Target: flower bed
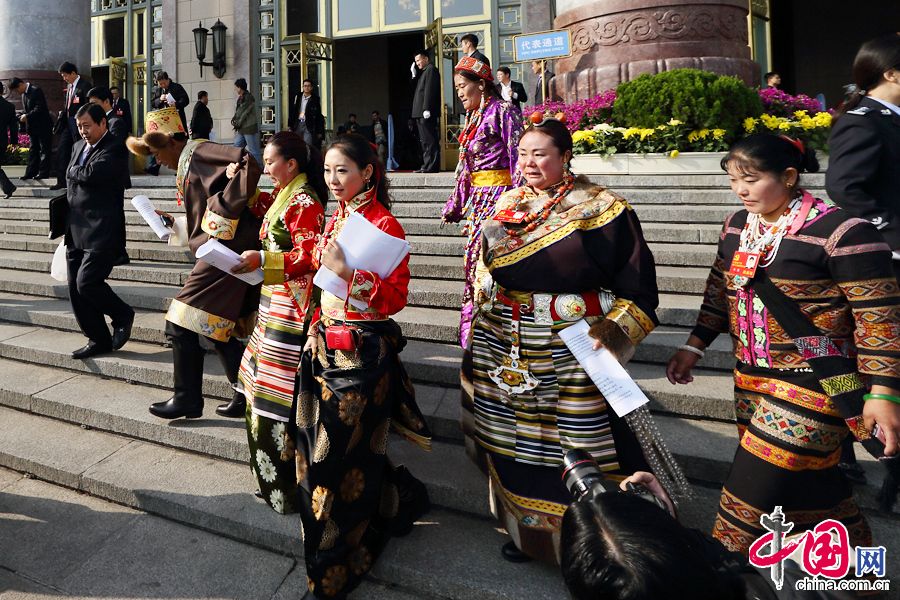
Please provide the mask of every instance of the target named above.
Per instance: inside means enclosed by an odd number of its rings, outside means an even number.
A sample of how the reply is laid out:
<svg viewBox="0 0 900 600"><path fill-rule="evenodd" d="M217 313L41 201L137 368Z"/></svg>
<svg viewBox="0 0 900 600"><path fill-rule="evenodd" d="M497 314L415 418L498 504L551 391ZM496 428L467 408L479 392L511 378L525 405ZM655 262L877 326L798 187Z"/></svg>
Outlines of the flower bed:
<svg viewBox="0 0 900 600"><path fill-rule="evenodd" d="M27 134L19 133L16 145L10 145L6 148L6 152L3 163L5 165L27 165L29 154L30 138Z"/></svg>
<svg viewBox="0 0 900 600"><path fill-rule="evenodd" d="M780 133L801 139L810 147L826 152L832 117L830 112L822 110L818 101L805 95L792 96L778 90L754 90L732 78L690 69L680 69L651 76L646 75L589 99L569 104L553 102L525 108L525 117L538 110L547 113L565 112L568 129L572 130L575 155L593 154L605 157L625 153L642 154L659 153L674 159L685 153L726 151L734 141L748 134L761 131Z"/></svg>

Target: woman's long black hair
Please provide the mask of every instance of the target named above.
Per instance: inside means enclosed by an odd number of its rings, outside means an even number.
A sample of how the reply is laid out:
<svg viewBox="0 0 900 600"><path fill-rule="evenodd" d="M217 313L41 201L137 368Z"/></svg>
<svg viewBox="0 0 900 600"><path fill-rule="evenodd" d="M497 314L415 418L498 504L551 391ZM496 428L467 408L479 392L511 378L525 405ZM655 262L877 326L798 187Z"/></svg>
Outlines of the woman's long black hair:
<svg viewBox="0 0 900 600"><path fill-rule="evenodd" d="M324 165L321 153L316 149L306 144L301 136L291 131L279 131L268 142L280 156L286 160L295 159L298 164L299 171L306 174L310 185L316 194L319 201L323 207L327 204L328 192L324 177Z"/></svg>
<svg viewBox="0 0 900 600"><path fill-rule="evenodd" d="M353 133L339 135L327 148L325 154L333 149L338 150L357 165L360 170L364 170L368 164L373 166L373 174L371 180L376 186L376 199L386 208L390 211L391 203L388 181L385 175L385 167L378 158L376 151L368 140L361 135Z"/></svg>
<svg viewBox="0 0 900 600"><path fill-rule="evenodd" d="M900 33L891 33L873 39L863 44L855 57L852 69L852 76L856 89L850 96L841 108L843 113L853 109L859 105L865 94L880 84L883 80L884 73L892 69L900 70Z"/></svg>

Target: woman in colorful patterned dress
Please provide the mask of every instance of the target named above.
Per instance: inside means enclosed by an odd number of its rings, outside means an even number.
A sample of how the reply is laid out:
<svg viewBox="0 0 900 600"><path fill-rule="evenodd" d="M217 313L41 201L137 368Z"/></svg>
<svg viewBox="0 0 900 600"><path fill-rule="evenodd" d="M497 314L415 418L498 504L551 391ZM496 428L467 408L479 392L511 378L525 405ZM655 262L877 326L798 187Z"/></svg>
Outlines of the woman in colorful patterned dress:
<svg viewBox="0 0 900 600"><path fill-rule="evenodd" d="M414 389L398 357L406 342L400 328L390 317L406 305L410 276L408 255L388 276L349 267L336 239L350 215L356 213L387 234L404 239L404 231L391 212L384 167L371 146L361 135L349 134L335 140L325 154L325 179L338 204L314 253L314 266L325 266L347 283L347 301L322 290L320 310L314 318L302 360L296 402L297 444L297 474L302 486L300 511L303 527L309 592L319 598L343 598L355 588L374 563L390 535L397 536L410 532L413 522L430 507L425 487L404 467L394 467L385 452L389 427L423 448L430 449L430 432L415 401Z"/></svg>
<svg viewBox="0 0 900 600"><path fill-rule="evenodd" d="M294 385L306 334L305 330L312 289L312 253L324 225L323 198L327 198L320 154L304 143L301 137L291 132L279 132L267 143L263 159L266 170L275 182L275 188L271 193L261 192L251 210L264 219L259 234L263 250L243 252L241 263L234 268L236 272L254 271L262 267L264 278L257 320L242 359L238 377L246 398L246 421L252 468L257 480L260 495L278 513L289 513L295 510L297 489L291 419Z"/></svg>
<svg viewBox="0 0 900 600"><path fill-rule="evenodd" d="M814 151L788 137L758 134L737 142L722 162L734 191L746 207L726 219L696 326L686 344L672 356L666 371L671 383L690 383L692 369L708 345L721 333L731 332L737 363L734 372L736 414L740 444L723 488L713 535L729 549L744 552L763 532L759 518L780 505L795 534L811 528L824 519L837 519L847 527L852 545L871 545L871 533L838 466L842 441L852 432L860 442L870 443L876 422L886 435L885 454L896 454L900 417L900 328L900 291L892 269L890 249L874 226L864 219L854 218L828 201L817 199L798 186L800 173L818 169ZM863 389L862 376L871 390L860 413L842 409L842 395ZM816 375L822 360L851 359L846 376L823 378ZM792 338L786 331L796 323L819 330L819 335ZM797 319L783 316L794 304L802 310Z"/></svg>
<svg viewBox="0 0 900 600"><path fill-rule="evenodd" d="M460 148L456 186L442 212L443 221L455 223L465 218L464 233L468 235L464 253L465 282L461 312L459 338L463 349L469 345L471 322L475 309L473 301L473 282L480 246L482 221L492 214L497 199L514 185L513 177L516 169L518 143L522 130L521 112L500 98L489 66L471 57L465 57L456 65L454 79L457 94L467 113L464 128L459 138Z"/></svg>
<svg viewBox="0 0 900 600"><path fill-rule="evenodd" d="M649 470L638 441L627 424L609 411L606 401L558 334L584 317L588 319L596 348L602 344L624 363L632 357L636 345L655 327L658 298L653 257L643 237L639 221L627 202L615 193L572 175L567 166L572 154L572 138L562 121L549 118L525 131L518 146L518 163L526 184L501 195L492 218L485 219L476 288L479 312L473 323L474 403L463 407L464 430L474 441L479 465L488 472L493 511L513 539L502 548L503 556L514 563L536 558L550 562L559 561L559 526L572 497L560 481L557 468L565 452L576 447L588 451L606 472L630 474L639 470Z"/></svg>

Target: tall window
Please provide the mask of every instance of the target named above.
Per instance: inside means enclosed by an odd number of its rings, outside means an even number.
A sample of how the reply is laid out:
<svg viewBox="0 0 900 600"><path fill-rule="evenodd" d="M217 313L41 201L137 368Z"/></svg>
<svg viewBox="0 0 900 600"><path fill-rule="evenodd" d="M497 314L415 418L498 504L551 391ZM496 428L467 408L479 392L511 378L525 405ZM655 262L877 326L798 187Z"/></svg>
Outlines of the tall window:
<svg viewBox="0 0 900 600"><path fill-rule="evenodd" d="M318 4L317 0L305 0L301 2L288 2L284 3L285 10L286 28L285 34L288 36L298 35L302 33L315 33L320 31L318 8Z"/></svg>

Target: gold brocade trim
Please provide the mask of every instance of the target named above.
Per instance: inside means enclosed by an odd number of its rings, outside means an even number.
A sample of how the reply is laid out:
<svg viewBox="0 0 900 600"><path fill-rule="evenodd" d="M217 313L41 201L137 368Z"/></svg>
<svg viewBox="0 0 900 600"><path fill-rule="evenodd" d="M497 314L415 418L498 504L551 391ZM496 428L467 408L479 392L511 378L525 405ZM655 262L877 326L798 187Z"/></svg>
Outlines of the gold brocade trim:
<svg viewBox="0 0 900 600"><path fill-rule="evenodd" d="M179 199L184 197L184 185L192 155L199 145L206 142L203 140L188 140L184 148L179 157L176 172L176 186Z"/></svg>
<svg viewBox="0 0 900 600"><path fill-rule="evenodd" d="M426 437L416 433L410 429L401 424L397 420L393 419L391 421L391 426L395 432L426 451L432 451L432 442L430 437Z"/></svg>
<svg viewBox="0 0 900 600"><path fill-rule="evenodd" d="M747 391L768 395L826 415L840 417L840 414L827 395L785 382L777 379L746 375L736 370L734 374L734 381L737 388Z"/></svg>
<svg viewBox="0 0 900 600"><path fill-rule="evenodd" d="M520 522L527 511L549 516L562 517L567 507L568 506L544 500L530 498L518 495L508 490L502 486L500 478L495 469L492 461L488 457L487 464L490 477L496 485L497 489L500 493L501 498L508 511Z"/></svg>
<svg viewBox="0 0 900 600"><path fill-rule="evenodd" d="M229 219L213 212L207 209L202 220L201 227L204 232L215 238L227 241L233 239L236 231L239 219Z"/></svg>
<svg viewBox="0 0 900 600"><path fill-rule="evenodd" d="M265 256L263 269L264 277L263 285L272 285L284 283L284 253L280 252L275 252L263 251Z"/></svg>
<svg viewBox="0 0 900 600"><path fill-rule="evenodd" d="M632 343L636 346L651 332L655 329L655 325L650 317L645 313L633 302L629 300L620 298L615 300L612 308L605 318L615 323L628 336Z"/></svg>
<svg viewBox="0 0 900 600"><path fill-rule="evenodd" d="M769 443L758 437L748 430L741 436L741 446L749 453L764 461L789 471L824 470L834 466L840 461L841 449L840 443L831 454L823 458L814 456L796 454Z"/></svg>
<svg viewBox="0 0 900 600"><path fill-rule="evenodd" d="M506 186L512 185L512 179L508 170L503 169L499 170L490 170L471 172L471 182L474 187L483 187Z"/></svg>
<svg viewBox="0 0 900 600"><path fill-rule="evenodd" d="M178 300L172 300L166 315L166 320L196 333L217 341L227 342L232 336L236 326L235 322L188 305ZM255 313L252 318L255 320Z"/></svg>
<svg viewBox="0 0 900 600"><path fill-rule="evenodd" d="M361 311L349 304L345 312L345 301L327 292L323 292L321 296L321 311L323 315L335 320L342 321L347 320L387 320L388 316L382 314L371 308ZM350 313L349 319L347 313Z"/></svg>
<svg viewBox="0 0 900 600"><path fill-rule="evenodd" d="M493 258L490 262L490 268L497 268L507 266L515 263L534 254L563 239L575 231L579 230L584 231L595 229L606 225L628 209L628 205L623 201L614 202L600 214L590 218L570 221L544 236L506 255Z"/></svg>
<svg viewBox="0 0 900 600"><path fill-rule="evenodd" d="M247 203L247 208L253 208L256 204L262 192L257 188L254 193L250 198Z"/></svg>

